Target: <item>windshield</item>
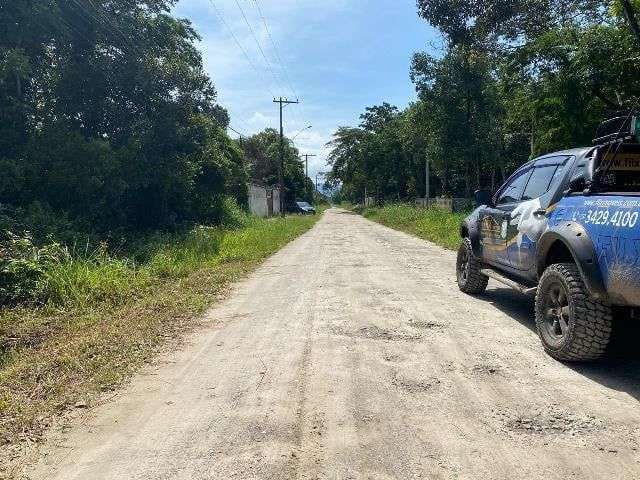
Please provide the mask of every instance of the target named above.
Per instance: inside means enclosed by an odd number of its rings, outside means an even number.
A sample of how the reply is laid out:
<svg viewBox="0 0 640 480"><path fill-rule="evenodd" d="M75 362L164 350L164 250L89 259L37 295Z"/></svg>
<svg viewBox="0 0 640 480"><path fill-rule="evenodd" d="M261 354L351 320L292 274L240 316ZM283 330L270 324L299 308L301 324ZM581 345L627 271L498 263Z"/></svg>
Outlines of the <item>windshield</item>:
<svg viewBox="0 0 640 480"><path fill-rule="evenodd" d="M310 207L310 204L306 202L297 202L297 204L299 207L303 207L307 208Z"/></svg>

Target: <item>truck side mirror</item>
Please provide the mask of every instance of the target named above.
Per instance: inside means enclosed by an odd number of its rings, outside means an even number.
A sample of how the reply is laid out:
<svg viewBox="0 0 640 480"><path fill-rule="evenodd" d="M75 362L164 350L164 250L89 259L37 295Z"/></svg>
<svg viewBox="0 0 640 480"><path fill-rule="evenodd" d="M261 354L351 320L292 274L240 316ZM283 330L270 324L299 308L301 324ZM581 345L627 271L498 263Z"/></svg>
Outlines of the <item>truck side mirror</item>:
<svg viewBox="0 0 640 480"><path fill-rule="evenodd" d="M477 207L485 205L491 206L492 202L492 192L486 189L482 189L475 192L475 202Z"/></svg>

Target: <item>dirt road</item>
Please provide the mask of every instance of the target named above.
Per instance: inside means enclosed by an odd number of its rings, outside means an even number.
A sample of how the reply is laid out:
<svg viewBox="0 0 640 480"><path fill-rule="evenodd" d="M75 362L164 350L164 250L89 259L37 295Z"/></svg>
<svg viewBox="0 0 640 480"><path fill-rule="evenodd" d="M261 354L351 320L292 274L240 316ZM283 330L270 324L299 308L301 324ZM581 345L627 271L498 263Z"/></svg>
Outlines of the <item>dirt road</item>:
<svg viewBox="0 0 640 480"><path fill-rule="evenodd" d="M482 298L471 298L459 292L455 286L453 253L339 210L329 210L315 228L270 259L251 277L237 286L229 298L207 314L211 324L190 339L186 346L139 376L112 401L88 411L68 429L53 436L40 453L40 462L27 470L28 478L69 480L140 479L550 479L640 479L640 367L637 359L612 360L591 366L566 366L545 356L534 331L531 301L494 284Z"/></svg>

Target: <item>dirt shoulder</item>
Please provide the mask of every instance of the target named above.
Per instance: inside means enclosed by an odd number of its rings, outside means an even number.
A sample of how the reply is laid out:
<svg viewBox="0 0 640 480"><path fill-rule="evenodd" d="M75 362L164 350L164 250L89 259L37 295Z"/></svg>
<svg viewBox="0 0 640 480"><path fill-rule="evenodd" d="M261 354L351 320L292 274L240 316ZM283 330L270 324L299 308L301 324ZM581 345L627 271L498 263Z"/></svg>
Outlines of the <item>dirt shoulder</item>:
<svg viewBox="0 0 640 480"><path fill-rule="evenodd" d="M275 479L370 478L499 479L638 478L640 474L640 365L638 359L612 360L589 366L567 366L545 356L534 330L532 307L525 298L491 283L487 294L474 299L459 292L455 286L453 253L344 211L330 209L315 227L279 252L245 280L235 286L230 296L208 312L203 325L181 350L164 356L161 363L150 366L110 402L90 409L64 429L56 429L32 459L35 463L23 472L29 479Z"/></svg>
<svg viewBox="0 0 640 480"><path fill-rule="evenodd" d="M139 369L153 361L160 352L177 350L185 336L201 327L203 312L227 293L231 283L245 276L267 257L310 228L319 217L295 217L252 223L250 228L238 229L227 235L214 257L203 258L201 265L195 265L184 275L160 278L134 295L123 296L117 303L97 302L75 307L34 310L26 308L3 311L0 332L0 477L9 476L21 463L24 452L39 442L43 433L65 421L66 415L77 416L110 398Z"/></svg>

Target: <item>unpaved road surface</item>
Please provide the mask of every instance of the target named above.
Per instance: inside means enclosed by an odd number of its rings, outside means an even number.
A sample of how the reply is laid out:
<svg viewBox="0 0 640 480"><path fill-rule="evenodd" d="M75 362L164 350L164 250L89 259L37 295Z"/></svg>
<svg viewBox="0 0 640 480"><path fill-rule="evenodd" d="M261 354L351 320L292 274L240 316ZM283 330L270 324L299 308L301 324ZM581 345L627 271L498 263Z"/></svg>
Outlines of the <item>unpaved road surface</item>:
<svg viewBox="0 0 640 480"><path fill-rule="evenodd" d="M531 301L496 285L480 298L467 297L455 288L453 253L339 210L329 210L316 227L267 261L254 275L236 286L229 298L208 312L209 325L190 338L184 350L171 354L139 376L113 400L92 409L49 440L39 451L39 461L26 470L27 478L71 480L136 479L546 479L640 479L640 368L637 359L610 360L593 366L566 366L544 355L534 330Z"/></svg>

